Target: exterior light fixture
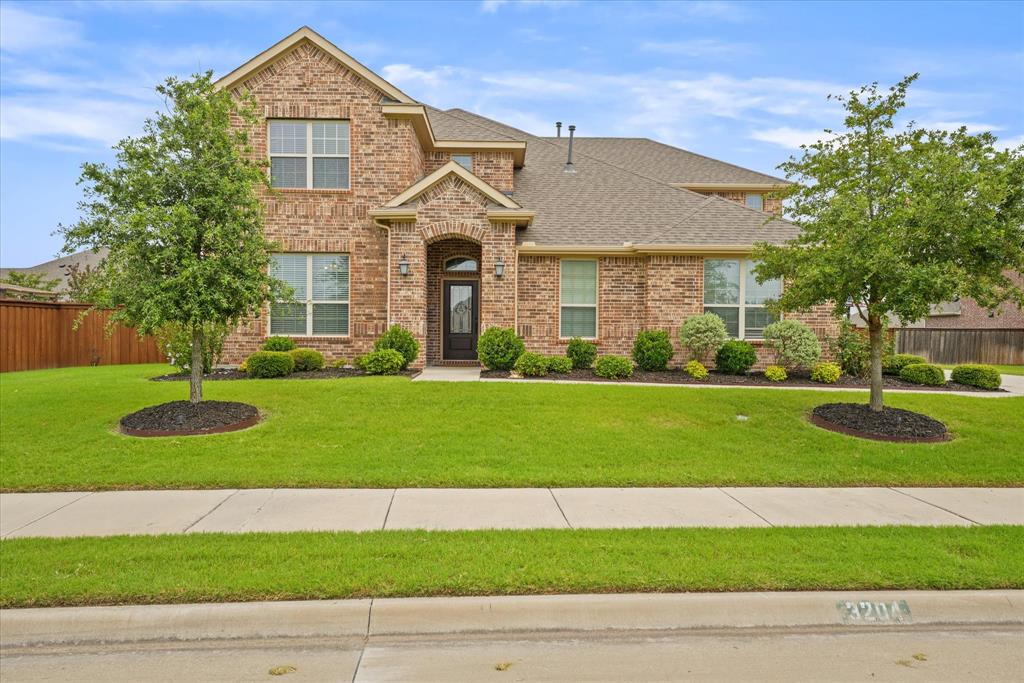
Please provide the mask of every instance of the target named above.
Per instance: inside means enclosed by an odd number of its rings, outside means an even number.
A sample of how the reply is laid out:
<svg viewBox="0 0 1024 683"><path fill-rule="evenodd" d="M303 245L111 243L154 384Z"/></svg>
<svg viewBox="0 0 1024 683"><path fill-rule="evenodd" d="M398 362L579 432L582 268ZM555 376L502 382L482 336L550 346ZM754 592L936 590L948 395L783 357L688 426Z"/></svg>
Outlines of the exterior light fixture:
<svg viewBox="0 0 1024 683"><path fill-rule="evenodd" d="M498 278L502 278L504 273L505 264L502 258L499 256L495 263L495 276Z"/></svg>
<svg viewBox="0 0 1024 683"><path fill-rule="evenodd" d="M398 265L399 265L400 274L403 276L409 276L409 263L404 254L400 258Z"/></svg>

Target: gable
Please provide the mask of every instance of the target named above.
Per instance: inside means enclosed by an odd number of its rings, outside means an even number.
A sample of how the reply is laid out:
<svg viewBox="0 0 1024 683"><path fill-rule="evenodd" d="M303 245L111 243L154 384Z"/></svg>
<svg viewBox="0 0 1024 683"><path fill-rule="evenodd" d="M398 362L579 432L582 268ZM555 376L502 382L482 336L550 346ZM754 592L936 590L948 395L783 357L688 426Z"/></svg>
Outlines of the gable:
<svg viewBox="0 0 1024 683"><path fill-rule="evenodd" d="M482 203L493 203L502 208L509 209L519 209L523 207L496 189L455 162L449 162L414 184L385 204L385 208L395 208L413 202L437 187L446 192L455 190L460 185L473 190L476 195L481 198ZM467 190L462 190L463 195Z"/></svg>

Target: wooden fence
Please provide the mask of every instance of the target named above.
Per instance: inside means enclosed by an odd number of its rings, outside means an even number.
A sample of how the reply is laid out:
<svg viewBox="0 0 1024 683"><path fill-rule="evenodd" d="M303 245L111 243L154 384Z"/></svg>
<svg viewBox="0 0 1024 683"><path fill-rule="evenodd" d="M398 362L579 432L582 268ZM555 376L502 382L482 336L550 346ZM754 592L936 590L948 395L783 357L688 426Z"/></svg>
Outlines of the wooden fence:
<svg viewBox="0 0 1024 683"><path fill-rule="evenodd" d="M96 311L86 316L76 331L72 325L80 313L90 307L84 304L14 300L0 300L0 372L60 367L163 362L164 358L152 336L140 339L134 330L117 325L109 337L105 332L110 313L105 311Z"/></svg>
<svg viewBox="0 0 1024 683"><path fill-rule="evenodd" d="M1024 364L1024 329L944 329L908 328L899 330L897 334L897 352L919 355L934 363L955 364L964 363L1007 364Z"/></svg>

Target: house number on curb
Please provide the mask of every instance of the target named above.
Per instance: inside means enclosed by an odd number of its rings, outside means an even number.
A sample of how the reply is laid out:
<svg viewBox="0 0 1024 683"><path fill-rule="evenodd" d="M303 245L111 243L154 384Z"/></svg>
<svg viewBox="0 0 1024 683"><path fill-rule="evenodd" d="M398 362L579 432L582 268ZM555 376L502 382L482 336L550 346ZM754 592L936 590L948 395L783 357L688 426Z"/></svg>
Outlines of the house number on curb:
<svg viewBox="0 0 1024 683"><path fill-rule="evenodd" d="M862 601L842 601L835 603L844 624L904 624L912 622L911 611L905 600L886 602Z"/></svg>

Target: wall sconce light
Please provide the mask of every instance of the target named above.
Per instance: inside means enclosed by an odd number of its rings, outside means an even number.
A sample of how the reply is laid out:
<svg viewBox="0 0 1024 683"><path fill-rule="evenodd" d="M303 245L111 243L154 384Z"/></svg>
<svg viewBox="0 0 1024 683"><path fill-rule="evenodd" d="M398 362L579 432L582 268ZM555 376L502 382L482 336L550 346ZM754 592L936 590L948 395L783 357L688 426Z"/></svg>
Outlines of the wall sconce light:
<svg viewBox="0 0 1024 683"><path fill-rule="evenodd" d="M399 265L400 274L403 276L409 276L409 263L404 254L400 258L398 265Z"/></svg>
<svg viewBox="0 0 1024 683"><path fill-rule="evenodd" d="M503 260L500 256L495 263L495 277L499 278L503 277L505 265Z"/></svg>

